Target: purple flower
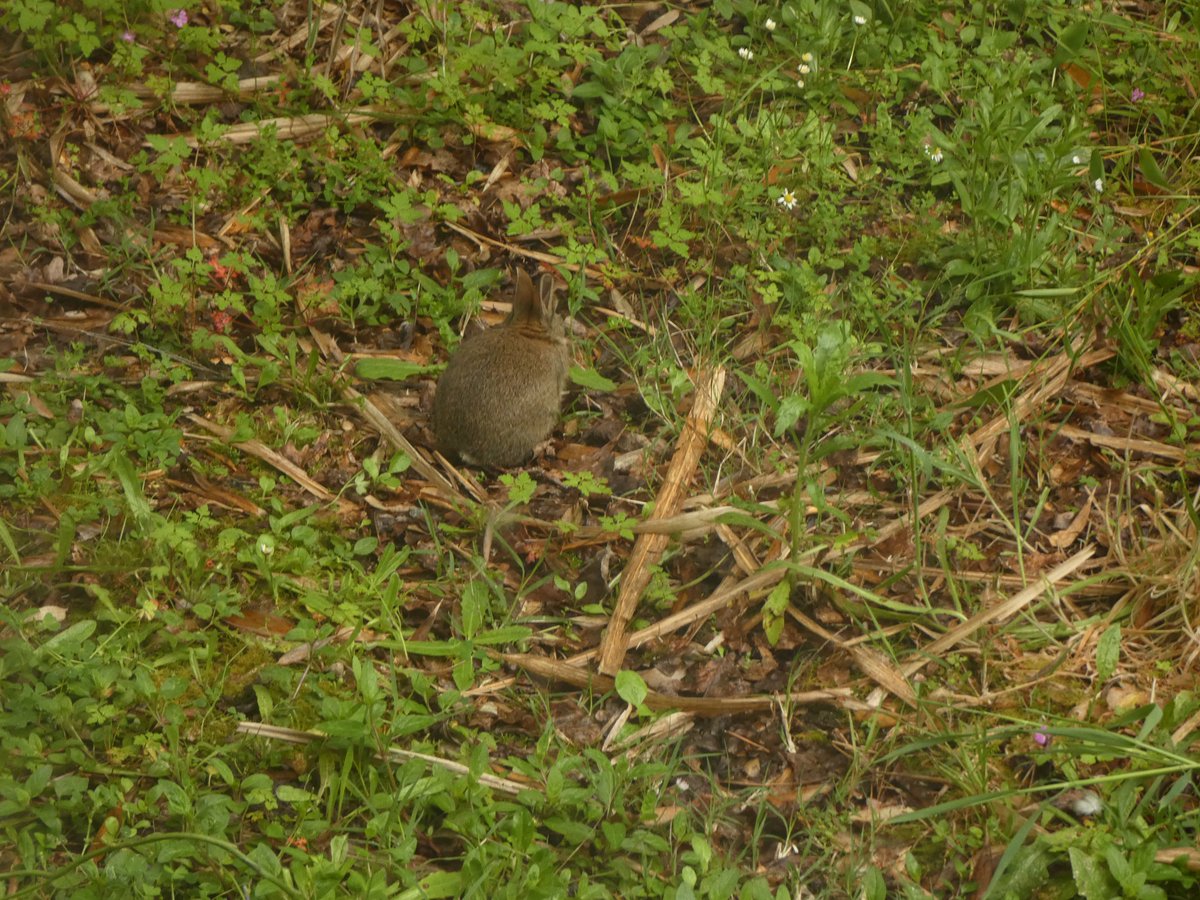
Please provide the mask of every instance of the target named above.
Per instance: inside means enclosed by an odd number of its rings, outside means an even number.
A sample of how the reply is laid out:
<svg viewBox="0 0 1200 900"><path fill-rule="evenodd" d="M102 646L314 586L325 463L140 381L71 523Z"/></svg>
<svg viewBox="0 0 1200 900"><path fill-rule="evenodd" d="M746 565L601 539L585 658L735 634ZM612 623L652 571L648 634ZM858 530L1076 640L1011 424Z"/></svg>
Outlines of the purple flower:
<svg viewBox="0 0 1200 900"><path fill-rule="evenodd" d="M136 40L134 35L131 31L127 30L122 33L120 40L126 43L132 43Z"/></svg>
<svg viewBox="0 0 1200 900"><path fill-rule="evenodd" d="M178 28L183 28L188 22L188 15L185 9L179 9L170 17L170 21Z"/></svg>
<svg viewBox="0 0 1200 900"><path fill-rule="evenodd" d="M1048 746L1051 741L1051 737L1044 727L1039 727L1033 734L1032 736L1035 743L1042 747Z"/></svg>
<svg viewBox="0 0 1200 900"><path fill-rule="evenodd" d="M1145 96L1145 94L1140 88L1134 87L1131 93L1131 101L1135 103L1140 102Z"/></svg>

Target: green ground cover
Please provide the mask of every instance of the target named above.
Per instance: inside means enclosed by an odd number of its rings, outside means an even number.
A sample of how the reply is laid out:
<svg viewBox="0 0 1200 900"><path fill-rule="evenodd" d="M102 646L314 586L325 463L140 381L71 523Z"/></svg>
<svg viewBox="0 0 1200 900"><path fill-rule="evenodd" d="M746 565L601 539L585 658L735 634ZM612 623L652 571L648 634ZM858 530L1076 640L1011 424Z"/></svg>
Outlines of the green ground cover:
<svg viewBox="0 0 1200 900"><path fill-rule="evenodd" d="M1190 3L627 3L310 3L9 0L0 7L0 865L7 897L789 897L1186 898L1200 895L1197 813L1200 423L1200 8ZM527 468L491 473L437 459L427 423L434 380L476 313L495 323L511 266L556 274L571 315L572 375L560 428ZM611 643L619 595L640 580L627 648Z"/></svg>

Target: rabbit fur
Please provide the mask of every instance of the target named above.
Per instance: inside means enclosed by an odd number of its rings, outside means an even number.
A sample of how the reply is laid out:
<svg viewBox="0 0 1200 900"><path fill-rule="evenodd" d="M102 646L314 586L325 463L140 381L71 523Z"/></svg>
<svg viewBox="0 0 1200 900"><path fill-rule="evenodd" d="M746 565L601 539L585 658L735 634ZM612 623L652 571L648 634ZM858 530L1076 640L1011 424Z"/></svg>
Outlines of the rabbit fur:
<svg viewBox="0 0 1200 900"><path fill-rule="evenodd" d="M563 321L555 312L553 277L547 274L540 276L536 293L529 274L517 268L511 314L504 322L464 340L451 356L437 384L432 413L432 424L439 449L468 463L488 467L519 466L531 457L534 447L548 436L558 421L569 365L569 353Z"/></svg>

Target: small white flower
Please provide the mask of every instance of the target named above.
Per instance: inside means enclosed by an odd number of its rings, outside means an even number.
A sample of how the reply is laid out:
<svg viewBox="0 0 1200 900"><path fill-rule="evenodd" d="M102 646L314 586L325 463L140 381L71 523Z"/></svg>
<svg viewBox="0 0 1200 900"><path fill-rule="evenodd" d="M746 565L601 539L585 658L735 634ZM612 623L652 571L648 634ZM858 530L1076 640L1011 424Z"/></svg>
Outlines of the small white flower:
<svg viewBox="0 0 1200 900"><path fill-rule="evenodd" d="M939 148L933 148L928 154L931 161L936 164L942 162L944 158L943 151Z"/></svg>
<svg viewBox="0 0 1200 900"><path fill-rule="evenodd" d="M772 18L767 18L764 23L764 27L765 27L767 31L772 32L776 30L777 24Z"/></svg>
<svg viewBox="0 0 1200 900"><path fill-rule="evenodd" d="M809 64L813 63L814 57L811 52L806 52L801 55L802 62Z"/></svg>
<svg viewBox="0 0 1200 900"><path fill-rule="evenodd" d="M738 56L747 61L754 59L754 55L753 51L746 47L738 48Z"/></svg>
<svg viewBox="0 0 1200 900"><path fill-rule="evenodd" d="M788 210L794 209L798 203L798 199L794 191L790 189L785 189L776 201L780 206Z"/></svg>
<svg viewBox="0 0 1200 900"><path fill-rule="evenodd" d="M858 26L862 26L866 24L866 17L861 15L854 15L853 20L854 24Z"/></svg>
<svg viewBox="0 0 1200 900"><path fill-rule="evenodd" d="M1094 180L1093 185L1094 190L1098 193L1103 193L1104 187L1103 178L1098 178Z"/></svg>
<svg viewBox="0 0 1200 900"><path fill-rule="evenodd" d="M809 65L801 63L798 67L799 73L803 75L809 74L811 70Z"/></svg>
<svg viewBox="0 0 1200 900"><path fill-rule="evenodd" d="M802 89L805 87L805 83L804 79L797 79L796 84L798 88Z"/></svg>
<svg viewBox="0 0 1200 900"><path fill-rule="evenodd" d="M1074 154L1071 158L1071 162L1075 165L1080 165L1083 161L1081 154Z"/></svg>

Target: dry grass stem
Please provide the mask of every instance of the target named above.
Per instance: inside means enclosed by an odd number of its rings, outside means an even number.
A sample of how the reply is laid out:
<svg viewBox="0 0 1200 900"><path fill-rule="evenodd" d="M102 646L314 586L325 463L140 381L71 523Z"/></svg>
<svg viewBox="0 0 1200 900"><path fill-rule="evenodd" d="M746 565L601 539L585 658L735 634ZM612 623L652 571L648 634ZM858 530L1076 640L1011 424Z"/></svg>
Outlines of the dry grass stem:
<svg viewBox="0 0 1200 900"><path fill-rule="evenodd" d="M720 367L700 373L696 381L696 391L693 407L684 425L676 452L668 469L651 518L666 518L676 515L684 498L684 493L707 442L707 436L724 386L725 370ZM638 537L621 579L620 593L607 630L602 638L598 668L601 673L611 675L618 671L624 659L627 644L626 627L650 578L650 566L656 562L668 542L667 536L658 534L643 534Z"/></svg>

